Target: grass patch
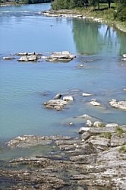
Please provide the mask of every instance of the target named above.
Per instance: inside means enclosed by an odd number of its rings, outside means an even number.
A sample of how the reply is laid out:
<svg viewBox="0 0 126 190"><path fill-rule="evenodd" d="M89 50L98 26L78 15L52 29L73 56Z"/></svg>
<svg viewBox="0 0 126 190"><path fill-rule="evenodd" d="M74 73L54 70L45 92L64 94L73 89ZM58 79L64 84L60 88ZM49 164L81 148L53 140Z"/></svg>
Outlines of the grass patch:
<svg viewBox="0 0 126 190"><path fill-rule="evenodd" d="M116 127L116 132L118 137L122 137L122 134L126 132L120 127Z"/></svg>
<svg viewBox="0 0 126 190"><path fill-rule="evenodd" d="M122 153L126 153L126 146L124 145L120 147L119 152Z"/></svg>
<svg viewBox="0 0 126 190"><path fill-rule="evenodd" d="M112 135L111 132L105 132L100 135L103 137L109 139L111 139Z"/></svg>

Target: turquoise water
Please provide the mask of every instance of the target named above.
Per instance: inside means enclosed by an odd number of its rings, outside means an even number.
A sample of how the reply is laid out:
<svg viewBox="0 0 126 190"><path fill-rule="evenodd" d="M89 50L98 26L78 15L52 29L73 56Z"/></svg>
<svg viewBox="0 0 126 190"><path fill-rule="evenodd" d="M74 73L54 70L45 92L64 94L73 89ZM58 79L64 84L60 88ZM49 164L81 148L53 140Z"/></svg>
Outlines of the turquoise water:
<svg viewBox="0 0 126 190"><path fill-rule="evenodd" d="M49 9L51 4L38 4L36 5L26 5L6 7L0 7L0 29L1 33L0 38L0 141L6 141L16 136L25 134L48 135L67 135L76 136L79 127L84 126L85 121L76 121L75 117L83 114L87 114L99 119L106 123L111 122L116 122L119 124L126 124L126 115L124 111L120 110L112 109L109 105L108 101L114 98L118 100L126 100L126 94L123 90L126 86L126 62L121 61L122 54L126 52L126 35L114 29L103 24L91 22L85 20L68 18L57 18L45 17L40 14L40 11ZM76 55L76 59L68 63L50 63L43 61L35 63L19 63L16 59L9 61L2 60L3 56L13 55L19 52L32 52L34 51L46 55L48 52L61 51L63 50L67 50ZM74 96L74 102L62 111L60 112L44 109L43 102L52 98L58 93L64 93L68 92ZM103 108L93 107L87 103L92 99L90 98L95 98L103 104ZM83 92L92 93L93 96L86 98L81 96ZM75 122L73 126L68 125L69 122ZM80 63L83 67L79 67Z"/></svg>

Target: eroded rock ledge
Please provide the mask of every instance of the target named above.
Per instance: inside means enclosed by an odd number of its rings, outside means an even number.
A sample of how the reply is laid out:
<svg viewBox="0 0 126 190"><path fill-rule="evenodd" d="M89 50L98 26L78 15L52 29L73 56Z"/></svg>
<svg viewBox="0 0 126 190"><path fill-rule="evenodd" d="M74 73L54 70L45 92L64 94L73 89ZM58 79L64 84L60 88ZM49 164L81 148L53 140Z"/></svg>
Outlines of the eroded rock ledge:
<svg viewBox="0 0 126 190"><path fill-rule="evenodd" d="M36 155L35 156L33 152L33 156L28 158L20 158L12 160L8 163L6 163L6 170L2 162L2 168L0 172L0 179L2 179L4 185L8 182L8 188L6 185L6 189L27 189L29 190L34 189L51 190L49 189L66 190L107 190L105 189L114 190L119 190L117 189L125 190L126 178L126 126L117 127L113 125L112 127L90 127L89 130L85 130L78 138L74 138L65 136L43 136L43 137L31 135L26 135L17 137L8 142L7 146L11 148L27 148L33 146L44 146L46 150L49 147L48 155L40 154Z"/></svg>

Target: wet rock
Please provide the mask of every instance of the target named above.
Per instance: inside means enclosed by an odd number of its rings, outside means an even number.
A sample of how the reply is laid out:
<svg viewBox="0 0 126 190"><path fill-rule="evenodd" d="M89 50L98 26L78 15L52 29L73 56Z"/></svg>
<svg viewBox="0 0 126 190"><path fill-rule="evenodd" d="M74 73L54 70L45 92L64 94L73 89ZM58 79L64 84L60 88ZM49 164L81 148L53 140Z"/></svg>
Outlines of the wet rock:
<svg viewBox="0 0 126 190"><path fill-rule="evenodd" d="M45 136L41 137L33 135L25 135L23 136L19 136L8 142L7 145L12 148L19 147L23 147L21 148L25 147L25 148L27 147L41 145L47 145L52 143L52 140L48 138L50 137L43 137Z"/></svg>
<svg viewBox="0 0 126 190"><path fill-rule="evenodd" d="M60 94L56 94L54 98L52 99L59 99L63 96Z"/></svg>
<svg viewBox="0 0 126 190"><path fill-rule="evenodd" d="M56 99L54 100L49 100L48 102L44 102L44 106L49 109L54 109L58 111L62 110L67 103L68 102L60 99Z"/></svg>
<svg viewBox="0 0 126 190"><path fill-rule="evenodd" d="M36 55L31 55L21 56L18 60L18 61L23 62L33 61L33 62L38 60L38 56L35 54Z"/></svg>
<svg viewBox="0 0 126 190"><path fill-rule="evenodd" d="M79 134L83 134L85 132L90 130L90 128L88 127L81 127L79 130Z"/></svg>
<svg viewBox="0 0 126 190"><path fill-rule="evenodd" d="M126 58L126 54L123 54L123 57Z"/></svg>
<svg viewBox="0 0 126 190"><path fill-rule="evenodd" d="M28 135L20 136L14 139L6 144L10 147L28 147L32 146L39 145L45 146L45 150L46 148L52 146L56 148L50 149L50 147L47 155L40 154L36 155L33 152L33 156L26 158L20 158L12 160L8 163L7 162L4 164L0 162L0 177L2 180L2 184L9 183L7 190L14 189L44 189L48 190L53 189L64 189L75 190L84 188L91 190L101 189L104 190L108 189L115 190L125 190L126 178L126 158L125 160L126 152L126 130L125 126L116 127L115 125L108 127L92 127L82 133L79 138L74 138L66 136L57 136L41 137L32 135Z"/></svg>
<svg viewBox="0 0 126 190"><path fill-rule="evenodd" d="M126 133L125 132L121 134L116 133L112 135L111 140L111 147L113 147L122 146L126 144Z"/></svg>
<svg viewBox="0 0 126 190"><path fill-rule="evenodd" d="M93 125L95 127L105 127L105 124L99 121L95 121ZM107 126L106 125L106 127L107 127Z"/></svg>
<svg viewBox="0 0 126 190"><path fill-rule="evenodd" d="M93 145L97 146L98 149L103 149L101 150L105 149L104 150L109 147L110 143L110 139L104 138L106 137L102 137L96 136L97 137L92 136L92 138L91 136L89 140L88 138L88 142L92 143Z"/></svg>
<svg viewBox="0 0 126 190"><path fill-rule="evenodd" d="M71 96L64 96L63 99L65 101L73 101L73 97Z"/></svg>
<svg viewBox="0 0 126 190"><path fill-rule="evenodd" d="M87 127L91 127L93 125L91 121L89 120L87 120L86 125Z"/></svg>
<svg viewBox="0 0 126 190"><path fill-rule="evenodd" d="M82 141L85 141L90 138L91 134L90 131L86 131L82 133L81 137Z"/></svg>
<svg viewBox="0 0 126 190"><path fill-rule="evenodd" d="M82 96L87 97L91 96L93 94L87 93L82 93Z"/></svg>
<svg viewBox="0 0 126 190"><path fill-rule="evenodd" d="M51 62L56 61L70 61L76 57L75 55L69 54L71 53L67 51L64 51L60 52L55 52L51 55L46 58L47 61L53 61Z"/></svg>
<svg viewBox="0 0 126 190"><path fill-rule="evenodd" d="M92 154L88 155L84 155L72 156L70 157L70 161L75 162L81 164L92 164L96 162L96 154Z"/></svg>
<svg viewBox="0 0 126 190"><path fill-rule="evenodd" d="M126 54L123 54L122 57L124 57L120 60L125 61L126 61Z"/></svg>
<svg viewBox="0 0 126 190"><path fill-rule="evenodd" d="M116 123L110 123L106 124L106 127L118 127L118 124Z"/></svg>
<svg viewBox="0 0 126 190"><path fill-rule="evenodd" d="M78 117L86 119L92 119L92 117L86 114L82 114L84 115L78 116Z"/></svg>
<svg viewBox="0 0 126 190"><path fill-rule="evenodd" d="M10 60L14 59L14 57L3 57L3 60Z"/></svg>
<svg viewBox="0 0 126 190"><path fill-rule="evenodd" d="M126 109L126 101L118 101L114 99L113 99L108 103L113 107L119 109L121 109L125 111Z"/></svg>
<svg viewBox="0 0 126 190"><path fill-rule="evenodd" d="M90 103L91 105L96 106L100 106L100 103L98 102L94 99L92 99L92 101Z"/></svg>

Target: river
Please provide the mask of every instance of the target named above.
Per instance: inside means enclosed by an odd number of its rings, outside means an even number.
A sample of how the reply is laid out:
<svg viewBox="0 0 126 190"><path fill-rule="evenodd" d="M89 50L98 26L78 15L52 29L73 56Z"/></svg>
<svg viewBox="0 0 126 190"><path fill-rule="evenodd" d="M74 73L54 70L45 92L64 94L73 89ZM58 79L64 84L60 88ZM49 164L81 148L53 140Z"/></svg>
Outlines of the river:
<svg viewBox="0 0 126 190"><path fill-rule="evenodd" d="M0 141L4 142L17 136L26 134L33 135L64 135L77 136L77 132L80 127L85 125L85 121L76 119L80 115L87 114L106 123L117 122L119 125L126 124L126 116L124 111L115 109L110 107L109 102L112 98L119 100L125 100L126 96L126 92L122 89L126 88L126 62L122 61L122 54L126 53L126 34L115 30L115 29L104 24L75 18L66 18L46 17L41 14L41 10L48 10L51 4L47 4L42 4L0 7ZM66 50L76 55L77 58L67 63L52 63L44 61L33 63L19 63L16 59L8 61L1 59L5 56L13 55L19 52L35 52L45 54L49 52L62 51ZM74 102L65 109L61 111L48 110L44 108L43 103L48 100L54 97L58 93L69 93L74 95ZM92 107L89 103L92 98L94 98L102 104L102 107ZM94 95L90 97L83 97L81 93L90 93ZM71 127L69 124L70 122L74 124Z"/></svg>

